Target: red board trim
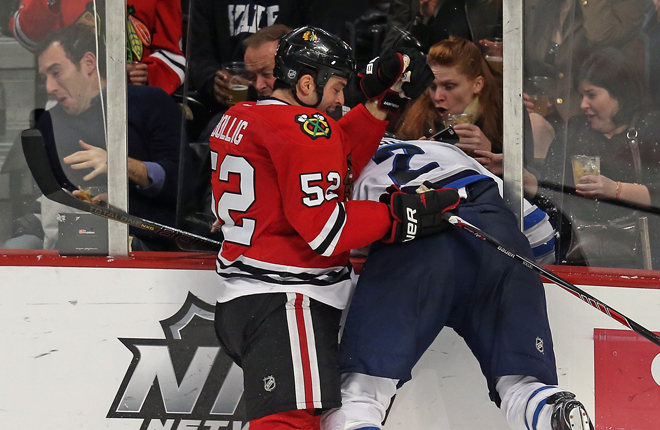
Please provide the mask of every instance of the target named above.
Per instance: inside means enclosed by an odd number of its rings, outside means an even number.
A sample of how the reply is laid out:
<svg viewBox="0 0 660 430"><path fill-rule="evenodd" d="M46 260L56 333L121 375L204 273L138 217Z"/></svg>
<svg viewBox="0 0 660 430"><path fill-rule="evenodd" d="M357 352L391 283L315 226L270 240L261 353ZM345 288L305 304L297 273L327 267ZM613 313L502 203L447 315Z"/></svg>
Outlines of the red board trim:
<svg viewBox="0 0 660 430"><path fill-rule="evenodd" d="M0 266L32 266L77 267L130 268L192 270L215 270L216 253L169 252L135 252L126 257L59 256L55 250L0 250ZM571 283L578 285L588 285L660 289L660 271L569 266L543 266L547 269ZM351 263L358 274L366 258L352 258ZM544 279L547 284L552 282Z"/></svg>

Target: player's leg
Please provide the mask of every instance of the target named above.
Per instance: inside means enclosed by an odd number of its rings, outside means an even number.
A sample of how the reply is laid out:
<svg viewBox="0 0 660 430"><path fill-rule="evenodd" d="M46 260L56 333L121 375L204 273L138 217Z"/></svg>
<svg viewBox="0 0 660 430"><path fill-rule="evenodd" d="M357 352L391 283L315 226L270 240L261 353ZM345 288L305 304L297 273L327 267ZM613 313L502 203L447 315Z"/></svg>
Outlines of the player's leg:
<svg viewBox="0 0 660 430"><path fill-rule="evenodd" d="M590 430L590 424L582 405L577 402L571 402L564 389L558 387L552 339L548 320L543 286L538 275L474 238L483 248L480 252L482 270L475 286L473 299L467 311L469 318L454 328L464 338L477 358L488 382L491 398L497 403L502 399L502 409L510 425L517 430L564 430L563 415L573 416L575 427L565 428L575 430ZM509 249L531 258L531 249L511 213L505 209L499 195L484 190L478 205L463 205L459 214L499 240ZM526 375L522 376L506 376L502 375ZM547 399L554 404L547 404Z"/></svg>
<svg viewBox="0 0 660 430"><path fill-rule="evenodd" d="M342 375L342 407L324 413L321 423L321 430L331 430L378 429L384 420L392 398L395 393L398 380L373 376L357 373L347 373Z"/></svg>
<svg viewBox="0 0 660 430"><path fill-rule="evenodd" d="M340 377L337 367L337 339L341 311L300 294L290 293L262 294L243 297L218 305L216 312L216 329L222 345L227 345L231 356L237 356L244 373L244 399L246 407L246 417L250 422L250 428L258 430L319 429L320 411L337 407L341 404Z"/></svg>
<svg viewBox="0 0 660 430"><path fill-rule="evenodd" d="M465 259L470 253L455 249L456 241L463 233L459 230L450 230L439 235L418 239L408 243L392 245L379 244L373 246L361 273L350 307L340 345L340 363L342 374L342 407L340 412L346 420L346 430L368 427L379 428L397 387L411 378L412 368L443 327L451 310L454 297L454 258ZM332 428L328 422L327 430Z"/></svg>
<svg viewBox="0 0 660 430"><path fill-rule="evenodd" d="M513 430L593 430L593 426L582 403L577 400L574 394L558 386L548 385L542 383L533 377L516 375L509 375L498 378L496 387L499 395L502 400L501 407L507 421Z"/></svg>

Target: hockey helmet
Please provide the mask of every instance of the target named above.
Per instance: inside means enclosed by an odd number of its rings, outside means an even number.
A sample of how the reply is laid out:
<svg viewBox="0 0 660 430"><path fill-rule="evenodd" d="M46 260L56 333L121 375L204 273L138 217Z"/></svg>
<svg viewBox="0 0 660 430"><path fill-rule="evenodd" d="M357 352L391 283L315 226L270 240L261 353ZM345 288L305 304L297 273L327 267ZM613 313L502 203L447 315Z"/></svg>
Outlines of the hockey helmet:
<svg viewBox="0 0 660 430"><path fill-rule="evenodd" d="M316 71L315 83L318 91L322 93L324 87L332 75L348 79L355 74L355 62L353 58L351 47L339 38L322 29L311 26L305 26L296 29L281 38L275 58L275 67L273 73L275 77L289 85L293 86L297 83L301 71L304 67L308 67Z"/></svg>

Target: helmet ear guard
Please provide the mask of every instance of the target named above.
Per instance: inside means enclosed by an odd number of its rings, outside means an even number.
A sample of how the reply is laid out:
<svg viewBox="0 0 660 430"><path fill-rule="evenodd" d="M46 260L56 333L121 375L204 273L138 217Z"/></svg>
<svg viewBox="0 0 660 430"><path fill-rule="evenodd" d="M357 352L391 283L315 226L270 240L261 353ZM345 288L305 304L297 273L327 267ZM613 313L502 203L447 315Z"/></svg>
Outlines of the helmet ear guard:
<svg viewBox="0 0 660 430"><path fill-rule="evenodd" d="M282 37L279 43L275 59L275 67L273 73L275 77L293 88L295 96L295 86L306 67L314 70L316 75L314 80L319 98L319 104L322 98L324 87L332 76L337 76L349 80L355 73L355 64L351 47L337 37L319 28L305 25Z"/></svg>

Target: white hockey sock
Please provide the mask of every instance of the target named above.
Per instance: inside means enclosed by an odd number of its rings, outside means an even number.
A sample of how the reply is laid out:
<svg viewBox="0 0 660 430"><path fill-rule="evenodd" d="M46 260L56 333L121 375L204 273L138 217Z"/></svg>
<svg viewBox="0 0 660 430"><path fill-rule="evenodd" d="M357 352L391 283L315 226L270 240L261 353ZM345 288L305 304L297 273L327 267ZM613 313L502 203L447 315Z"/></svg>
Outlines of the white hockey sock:
<svg viewBox="0 0 660 430"><path fill-rule="evenodd" d="M501 409L510 427L514 430L551 430L551 417L553 410L553 406L544 404L546 399L557 392L566 391L560 387L546 385L540 382L535 377L516 375L507 375L499 378L496 388L502 400Z"/></svg>
<svg viewBox="0 0 660 430"><path fill-rule="evenodd" d="M324 414L321 423L321 430L351 430L370 426L381 428L381 424L384 419L392 397L395 393L398 380L378 377L356 373L342 374L342 408L331 410Z"/></svg>

